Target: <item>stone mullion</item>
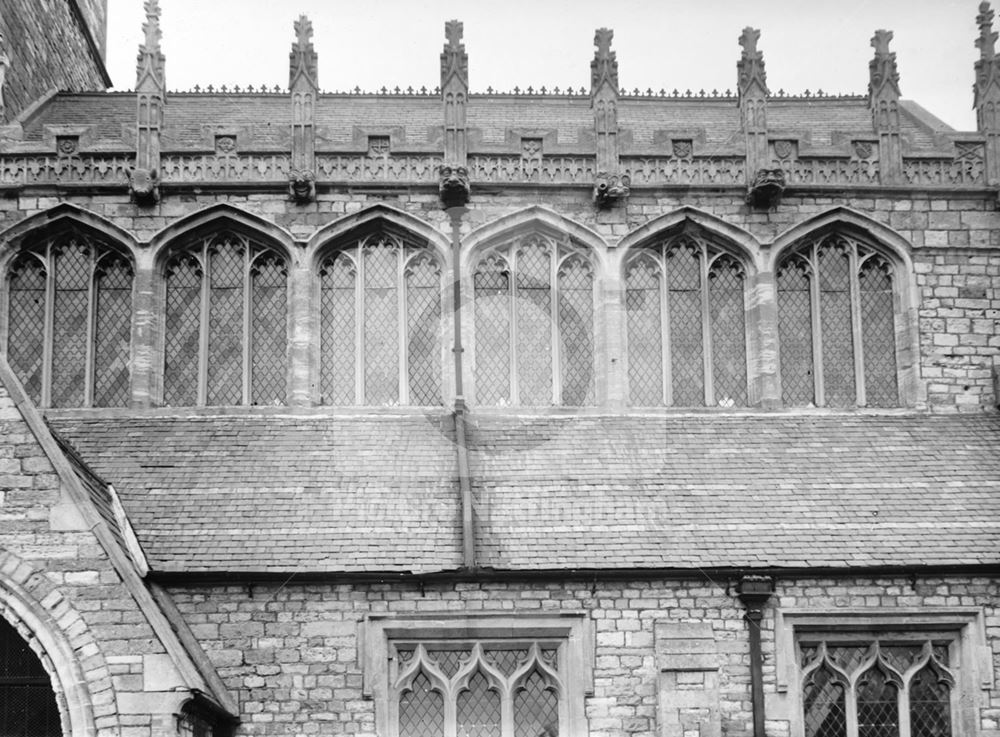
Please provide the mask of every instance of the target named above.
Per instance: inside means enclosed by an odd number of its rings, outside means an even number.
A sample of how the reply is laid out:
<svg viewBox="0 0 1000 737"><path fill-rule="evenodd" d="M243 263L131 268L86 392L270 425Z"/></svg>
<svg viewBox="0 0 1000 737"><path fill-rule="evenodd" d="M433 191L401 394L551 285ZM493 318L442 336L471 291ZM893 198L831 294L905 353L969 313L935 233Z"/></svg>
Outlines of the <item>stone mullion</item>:
<svg viewBox="0 0 1000 737"><path fill-rule="evenodd" d="M408 333L407 307L408 297L406 274L406 264L407 258L404 248L401 244L397 251L397 286L396 290L397 314L397 330L398 358L397 362L399 387L398 392L398 404L403 405L410 405L409 390L409 376Z"/></svg>
<svg viewBox="0 0 1000 737"><path fill-rule="evenodd" d="M510 363L510 401L512 405L520 405L520 398L518 368L518 358L520 351L520 347L518 343L519 333L516 307L518 294L517 279L519 264L519 255L517 250L513 248L510 250L509 267L510 278L509 291L509 297Z"/></svg>
<svg viewBox="0 0 1000 737"><path fill-rule="evenodd" d="M858 709L856 692L855 687L856 684L848 682L844 685L845 701L846 737L859 737L858 722Z"/></svg>
<svg viewBox="0 0 1000 737"><path fill-rule="evenodd" d="M558 246L552 245L549 257L550 323L551 345L550 353L552 381L552 401L555 406L562 406L562 363L563 359L560 340L561 328L560 311L561 291L559 287L559 269L560 263Z"/></svg>
<svg viewBox="0 0 1000 737"><path fill-rule="evenodd" d="M911 726L910 707L909 684L907 683L897 687L898 728L899 726L898 737L911 737L912 728Z"/></svg>
<svg viewBox="0 0 1000 737"><path fill-rule="evenodd" d="M251 345L253 316L252 303L252 279L253 261L249 242L244 242L243 275L243 317L242 321L243 339L241 350L242 369L241 374L243 384L242 391L242 402L245 407L251 404L252 394L251 384L252 380L252 349Z"/></svg>
<svg viewBox="0 0 1000 737"><path fill-rule="evenodd" d="M704 399L706 406L715 406L714 379L714 362L710 312L711 306L709 291L709 267L707 250L704 244L699 244L700 248L699 260L700 270L699 278L700 284L704 378Z"/></svg>
<svg viewBox="0 0 1000 737"><path fill-rule="evenodd" d="M365 324L365 278L366 274L363 244L359 243L355 250L356 255L355 310L355 399L356 405L364 405L366 400L364 379L366 363Z"/></svg>
<svg viewBox="0 0 1000 737"><path fill-rule="evenodd" d="M92 245L90 249L90 266L88 282L87 317L87 333L85 347L85 357L83 403L83 407L92 407L94 403L95 362L97 329L97 290L96 285L98 256L96 247Z"/></svg>
<svg viewBox="0 0 1000 737"><path fill-rule="evenodd" d="M200 311L199 334L198 379L197 406L203 406L207 405L208 375L208 354L210 323L211 295L211 256L207 238L201 246L202 266Z"/></svg>
<svg viewBox="0 0 1000 737"><path fill-rule="evenodd" d="M501 737L514 737L514 716L513 697L514 691L510 683L506 683L500 691L501 703Z"/></svg>
<svg viewBox="0 0 1000 737"><path fill-rule="evenodd" d="M156 298L164 287L155 280L154 265L146 253L136 254L133 288L133 304L131 334L131 406L143 409L152 405L155 397L162 398L162 375L163 359L159 361L160 371L154 370L154 357L163 353L158 347L162 344L162 327Z"/></svg>
<svg viewBox="0 0 1000 737"><path fill-rule="evenodd" d="M757 272L747 308L748 364L748 381L751 394L750 404L759 403L766 408L779 406L782 402L779 353L777 294L774 271Z"/></svg>
<svg viewBox="0 0 1000 737"><path fill-rule="evenodd" d="M316 400L312 386L320 387L322 393L322 291L316 289L312 272L293 258L289 263L288 287L291 294L287 297L290 326L286 324L286 333L290 329L291 336L287 377L287 389L290 403L295 406L308 406ZM320 347L319 352L314 355L312 349L314 343ZM314 312L313 305L319 306Z"/></svg>
<svg viewBox="0 0 1000 737"><path fill-rule="evenodd" d="M849 297L851 313L856 399L857 406L866 406L866 391L865 387L863 343L859 274L860 264L856 244L852 243L849 258L850 269L849 274Z"/></svg>
<svg viewBox="0 0 1000 737"><path fill-rule="evenodd" d="M673 406L672 373L672 350L671 341L670 304L668 277L666 266L667 262L666 254L667 250L665 246L658 252L661 270L660 283L662 350L663 361L662 368L664 390L663 395L665 406Z"/></svg>
<svg viewBox="0 0 1000 737"><path fill-rule="evenodd" d="M54 243L50 240L46 247L46 284L43 337L42 377L40 395L40 407L51 407L51 387L53 371L54 335L54 324L56 280L56 256L54 252Z"/></svg>
<svg viewBox="0 0 1000 737"><path fill-rule="evenodd" d="M813 359L814 387L814 402L816 406L825 406L825 396L822 342L823 344L821 310L820 279L819 275L817 246L815 243L810 249L809 264L812 277L810 281L810 295Z"/></svg>

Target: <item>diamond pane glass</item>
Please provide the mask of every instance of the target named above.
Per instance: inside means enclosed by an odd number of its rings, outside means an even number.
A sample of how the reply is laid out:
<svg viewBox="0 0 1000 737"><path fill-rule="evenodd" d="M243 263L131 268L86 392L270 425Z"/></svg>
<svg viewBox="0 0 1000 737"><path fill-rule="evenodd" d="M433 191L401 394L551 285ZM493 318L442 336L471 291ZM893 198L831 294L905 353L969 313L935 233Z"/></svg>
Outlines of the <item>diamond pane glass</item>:
<svg viewBox="0 0 1000 737"><path fill-rule="evenodd" d="M827 667L822 667L812 673L803 690L803 701L805 737L846 737L846 712L844 688L833 680L833 674Z"/></svg>
<svg viewBox="0 0 1000 737"><path fill-rule="evenodd" d="M244 276L246 254L244 244L234 237L226 235L216 240L209 249L209 315L207 405L238 405L243 403Z"/></svg>
<svg viewBox="0 0 1000 737"><path fill-rule="evenodd" d="M669 290L670 347L673 401L674 406L699 406L705 403L704 387L703 336L701 280L701 250L696 244L683 244L673 248L668 252L666 262Z"/></svg>
<svg viewBox="0 0 1000 737"><path fill-rule="evenodd" d="M51 404L55 407L78 407L84 404L87 349L89 334L89 289L92 270L92 250L83 242L71 241L63 246L53 249L55 276L52 359Z"/></svg>
<svg viewBox="0 0 1000 737"><path fill-rule="evenodd" d="M910 737L951 737L950 702L950 688L947 682L939 679L938 674L928 666L919 671L910 681Z"/></svg>
<svg viewBox="0 0 1000 737"><path fill-rule="evenodd" d="M557 737L559 724L558 709L558 698L554 690L548 687L545 679L536 669L522 684L514 696L514 737Z"/></svg>
<svg viewBox="0 0 1000 737"><path fill-rule="evenodd" d="M502 673L506 676L511 676L527 659L529 651L522 649L515 650L511 649L503 650L486 650L485 655L486 659Z"/></svg>
<svg viewBox="0 0 1000 737"><path fill-rule="evenodd" d="M399 737L441 737L444 731L444 709L442 694L434 689L431 682L422 671L412 683L412 689L404 692L400 695L399 712Z"/></svg>
<svg viewBox="0 0 1000 737"><path fill-rule="evenodd" d="M859 737L898 737L898 708L897 689L878 668L873 668L865 673L857 683L858 733Z"/></svg>
<svg viewBox="0 0 1000 737"><path fill-rule="evenodd" d="M626 272L626 304L629 378L629 395L631 404L637 406L654 406L663 404L665 400L663 389L663 344L661 290L661 270L653 254L645 253L632 260Z"/></svg>
<svg viewBox="0 0 1000 737"><path fill-rule="evenodd" d="M202 275L197 262L192 255L182 254L177 256L167 265L166 277L164 396L164 403L173 406L188 406L197 404L198 392L198 372L201 308Z"/></svg>
<svg viewBox="0 0 1000 737"><path fill-rule="evenodd" d="M541 238L533 238L526 241L517 251L517 297L515 305L518 341L516 348L517 358L517 371L520 405L548 406L552 404L552 289L550 271L552 254L549 245Z"/></svg>
<svg viewBox="0 0 1000 737"><path fill-rule="evenodd" d="M820 248L818 252L818 268L820 288L820 311L822 338L823 382L826 406L844 407L856 404L854 365L853 332L851 310L849 249L843 245L830 243Z"/></svg>
<svg viewBox="0 0 1000 737"><path fill-rule="evenodd" d="M594 403L593 297L593 275L589 264L582 256L572 255L564 261L558 273L559 329L561 356L562 404L570 406L590 405Z"/></svg>
<svg viewBox="0 0 1000 737"><path fill-rule="evenodd" d="M737 261L727 256L717 258L709 274L709 296L713 357L713 384L716 403L722 406L743 406L747 405L746 341L743 269Z"/></svg>
<svg viewBox="0 0 1000 737"><path fill-rule="evenodd" d="M116 255L107 255L99 263L95 281L97 306L96 313L94 359L94 405L101 407L123 407L129 402L129 357L131 321L132 286L133 272L126 260Z"/></svg>
<svg viewBox="0 0 1000 737"><path fill-rule="evenodd" d="M0 735L7 737L57 737L62 734L60 716L55 696L48 676L39 659L16 630L4 620L0 618Z"/></svg>
<svg viewBox="0 0 1000 737"><path fill-rule="evenodd" d="M341 251L325 264L321 272L321 322L322 403L330 405L351 405L356 403L355 380L355 369L357 356L356 339L356 266L350 255Z"/></svg>
<svg viewBox="0 0 1000 737"><path fill-rule="evenodd" d="M449 678L454 676L462 665L469 659L471 653L466 649L461 650L444 650L432 651L429 653L435 663Z"/></svg>
<svg viewBox="0 0 1000 737"><path fill-rule="evenodd" d="M869 406L888 407L899 405L898 394L892 283L887 262L871 257L863 265L859 275L860 301L866 401Z"/></svg>
<svg viewBox="0 0 1000 737"><path fill-rule="evenodd" d="M779 269L777 279L777 297L782 393L783 403L788 406L802 406L814 403L814 393L812 315L810 285L807 266L804 260L796 258L788 261Z"/></svg>
<svg viewBox="0 0 1000 737"><path fill-rule="evenodd" d="M499 693L489 688L489 682L480 670L469 681L468 688L460 693L457 700L457 737L501 737L501 714Z"/></svg>
<svg viewBox="0 0 1000 737"><path fill-rule="evenodd" d="M498 256L491 256L481 261L474 276L476 362L475 369L476 393L478 403L486 405L506 405L511 403L510 384L511 347L510 342L510 274L506 260Z"/></svg>
<svg viewBox="0 0 1000 737"><path fill-rule="evenodd" d="M399 403L399 297L397 285L400 253L398 248L390 241L383 240L364 249L365 292L364 339L365 395L366 405L394 405Z"/></svg>
<svg viewBox="0 0 1000 737"><path fill-rule="evenodd" d="M32 255L25 254L18 257L10 268L7 355L10 366L21 382L28 395L37 405L41 400L43 355L44 355L46 275L41 261Z"/></svg>
<svg viewBox="0 0 1000 737"><path fill-rule="evenodd" d="M437 405L442 404L441 373L441 272L437 262L428 254L421 254L411 260L406 272L407 324L407 355L410 404L421 405Z"/></svg>
<svg viewBox="0 0 1000 737"><path fill-rule="evenodd" d="M256 258L251 274L252 305L251 312L251 403L262 405L282 405L286 403L287 361L287 273L283 257L273 252L266 252Z"/></svg>

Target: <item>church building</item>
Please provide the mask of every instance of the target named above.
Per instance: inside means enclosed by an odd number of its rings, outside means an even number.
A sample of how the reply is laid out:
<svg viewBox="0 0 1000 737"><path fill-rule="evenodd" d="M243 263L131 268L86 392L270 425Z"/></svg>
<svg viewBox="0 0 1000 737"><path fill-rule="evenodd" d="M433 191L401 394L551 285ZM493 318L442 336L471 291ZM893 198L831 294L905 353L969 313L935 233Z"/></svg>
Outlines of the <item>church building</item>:
<svg viewBox="0 0 1000 737"><path fill-rule="evenodd" d="M0 737L1000 737L1000 60L990 3L979 5L973 83L977 130L957 132L902 94L891 30L874 30L866 95L788 94L767 87L764 29L733 33L734 89L722 92L625 89L609 28L596 30L589 88L476 89L460 21L446 23L436 87L323 91L310 20L289 18L289 86L166 90L158 0L148 0L134 92L106 92L106 0L4 0L0 19Z"/></svg>

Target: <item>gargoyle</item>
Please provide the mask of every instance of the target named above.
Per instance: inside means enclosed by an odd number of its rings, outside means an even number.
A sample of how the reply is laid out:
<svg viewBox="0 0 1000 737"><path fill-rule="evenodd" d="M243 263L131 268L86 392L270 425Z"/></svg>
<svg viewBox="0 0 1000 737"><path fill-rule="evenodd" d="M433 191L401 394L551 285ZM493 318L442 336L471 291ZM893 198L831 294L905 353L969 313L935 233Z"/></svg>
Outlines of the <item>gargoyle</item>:
<svg viewBox="0 0 1000 737"><path fill-rule="evenodd" d="M315 197L315 176L311 171L305 170L292 170L289 175L289 195L299 204L304 204L312 201Z"/></svg>
<svg viewBox="0 0 1000 737"><path fill-rule="evenodd" d="M155 169L134 168L126 170L130 197L130 201L141 206L149 206L158 202L160 198L158 186L158 175Z"/></svg>
<svg viewBox="0 0 1000 737"><path fill-rule="evenodd" d="M613 205L617 201L626 198L630 192L630 178L626 175L611 175L602 172L597 175L594 188L594 200L599 207L605 207Z"/></svg>
<svg viewBox="0 0 1000 737"><path fill-rule="evenodd" d="M746 196L746 202L753 207L761 209L773 209L777 207L785 187L785 175L781 168L769 169L763 168L758 170Z"/></svg>
<svg viewBox="0 0 1000 737"><path fill-rule="evenodd" d="M442 165L439 170L439 193L442 204L445 208L462 207L468 202L471 193L468 174L466 167L454 165Z"/></svg>

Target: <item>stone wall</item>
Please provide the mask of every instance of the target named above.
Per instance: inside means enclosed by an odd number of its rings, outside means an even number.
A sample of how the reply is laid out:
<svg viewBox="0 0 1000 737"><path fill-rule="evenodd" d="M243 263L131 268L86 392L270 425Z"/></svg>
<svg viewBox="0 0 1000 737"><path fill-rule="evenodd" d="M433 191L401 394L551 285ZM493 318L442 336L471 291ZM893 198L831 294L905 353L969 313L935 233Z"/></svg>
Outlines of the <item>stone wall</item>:
<svg viewBox="0 0 1000 737"><path fill-rule="evenodd" d="M585 698L590 737L649 737L672 734L741 737L753 734L747 625L732 582L705 577L695 580L638 580L621 582L531 583L329 585L297 583L293 577L283 584L180 587L170 590L212 662L242 705L242 735L373 734L375 727L375 704L363 695L363 646L357 635L367 614L455 613L500 612L511 614L586 613L594 628L593 693ZM886 610L983 607L985 628L994 664L983 658L986 667L1000 668L1000 589L996 580L983 578L877 578L847 577L777 581L777 595L767 604L763 626L764 675L768 737L787 737L797 706L777 688L775 626L776 610L809 609L848 613L879 607ZM994 692L981 691L976 717L981 737L999 735L1000 701Z"/></svg>
<svg viewBox="0 0 1000 737"><path fill-rule="evenodd" d="M503 216L539 204L596 232L609 245L599 247L614 260L614 245L643 225L685 206L698 208L744 231L762 244L754 247L762 264L768 261L768 245L789 230L836 208L847 208L884 226L906 243L914 263L915 325L919 357L913 372L914 388L903 403L943 411L979 411L997 406L994 383L1000 346L1000 219L992 199L981 193L959 194L899 193L877 197L787 196L774 212L750 210L736 194L693 192L685 194L635 191L624 206L598 211L591 202L589 187L556 189L508 188L478 197L475 192L462 225L463 237ZM448 219L434 191L414 188L403 191L387 189L352 192L320 192L315 202L296 206L282 193L170 193L152 208L138 208L122 194L60 197L25 193L0 200L0 226L5 228L67 200L132 233L142 243L185 216L224 201L282 227L303 242L324 225L380 202L408 212L444 234L449 232ZM618 275L610 274L603 285L605 302L618 299L622 288ZM622 379L610 376L607 397L622 399ZM598 339L597 355L615 357L615 345ZM763 376L774 368L761 367ZM761 392L767 397L766 377Z"/></svg>
<svg viewBox="0 0 1000 737"><path fill-rule="evenodd" d="M0 30L10 62L3 91L5 107L4 118L0 123L13 121L22 111L51 90L72 91L102 90L106 88L103 60L95 57L87 37L87 31L80 23L81 16L90 22L94 40L102 52L106 43L106 0L7 0L0 18ZM80 8L80 17L73 9L74 4Z"/></svg>

